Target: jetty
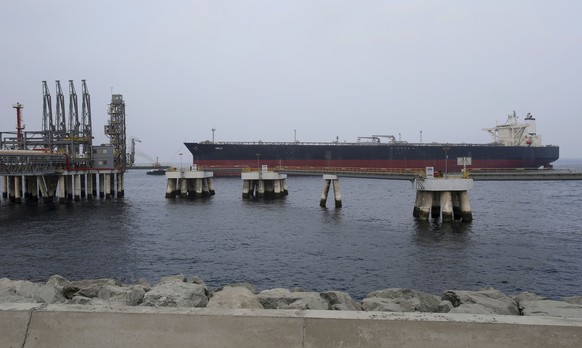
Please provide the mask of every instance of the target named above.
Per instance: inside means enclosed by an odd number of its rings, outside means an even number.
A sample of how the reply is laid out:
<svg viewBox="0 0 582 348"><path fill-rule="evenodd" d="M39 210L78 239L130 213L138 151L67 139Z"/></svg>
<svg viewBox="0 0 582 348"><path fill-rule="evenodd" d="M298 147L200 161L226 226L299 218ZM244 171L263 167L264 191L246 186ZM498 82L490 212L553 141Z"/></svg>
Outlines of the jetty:
<svg viewBox="0 0 582 348"><path fill-rule="evenodd" d="M184 198L188 198L192 199L197 198L207 197L215 195L213 180L213 173L211 172L199 170L194 166L186 170L183 168L171 168L165 171L165 175L167 179L166 198L173 198L178 196Z"/></svg>
<svg viewBox="0 0 582 348"><path fill-rule="evenodd" d="M286 181L287 175L272 171L269 170L268 166L263 165L260 170L252 170L246 171L241 174L241 178L243 181L243 189L242 198L244 199L259 198L280 198L288 195L288 190Z"/></svg>
<svg viewBox="0 0 582 348"><path fill-rule="evenodd" d="M41 198L45 201L51 201L57 197L59 202L72 200L78 201L85 197L91 198L97 196L97 188L101 198L124 197L124 174L127 162L125 124L125 103L121 94L113 94L108 109L109 121L104 127L106 136L110 138L110 144L93 145L93 128L90 103L90 97L85 80L82 80L81 111L78 107L77 95L73 81L69 79L69 113L67 118L63 92L58 79L55 83L56 89L56 104L54 110L50 92L46 81L42 81L43 93L43 108L42 129L35 131L24 131L22 111L24 107L20 102L15 104L17 124L16 131L0 131L0 173L3 198L15 203L20 203L23 199L34 203Z"/></svg>

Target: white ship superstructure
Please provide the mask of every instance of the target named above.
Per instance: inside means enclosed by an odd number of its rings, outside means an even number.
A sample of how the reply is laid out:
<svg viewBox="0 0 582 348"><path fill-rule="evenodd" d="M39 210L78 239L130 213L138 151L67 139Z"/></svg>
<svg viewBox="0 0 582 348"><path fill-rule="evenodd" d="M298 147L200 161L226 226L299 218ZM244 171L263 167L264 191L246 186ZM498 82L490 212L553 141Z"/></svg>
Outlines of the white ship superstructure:
<svg viewBox="0 0 582 348"><path fill-rule="evenodd" d="M523 123L519 123L518 117L514 110L513 114L508 115L506 123L492 128L484 128L483 130L487 131L492 137L494 143L496 143L507 146L528 146L537 147L542 146L541 135L536 134L536 128L535 119L529 112L526 116Z"/></svg>

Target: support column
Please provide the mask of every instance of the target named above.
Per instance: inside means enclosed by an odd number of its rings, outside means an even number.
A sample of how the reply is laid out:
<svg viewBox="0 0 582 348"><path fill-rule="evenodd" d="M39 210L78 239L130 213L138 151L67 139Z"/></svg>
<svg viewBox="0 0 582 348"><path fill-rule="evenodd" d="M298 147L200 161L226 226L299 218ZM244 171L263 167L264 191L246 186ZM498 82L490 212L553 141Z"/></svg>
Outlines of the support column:
<svg viewBox="0 0 582 348"><path fill-rule="evenodd" d="M187 180L187 193L189 198L194 198L196 197L195 186L195 179L189 179L191 180Z"/></svg>
<svg viewBox="0 0 582 348"><path fill-rule="evenodd" d="M17 203L21 203L22 199L21 194L22 196L21 185L21 177L19 176L15 176L14 179L15 192L14 197L14 202Z"/></svg>
<svg viewBox="0 0 582 348"><path fill-rule="evenodd" d="M461 209L461 213L462 221L465 222L471 222L473 219L467 191L461 191L459 194L459 198Z"/></svg>
<svg viewBox="0 0 582 348"><path fill-rule="evenodd" d="M320 207L326 207L326 204L330 187L331 183L331 181L330 179L326 179L325 182L324 187L321 198L320 203Z"/></svg>
<svg viewBox="0 0 582 348"><path fill-rule="evenodd" d="M203 188L202 179L195 179L195 186L196 196L198 197L202 197L203 193Z"/></svg>
<svg viewBox="0 0 582 348"><path fill-rule="evenodd" d="M242 198L245 199L251 198L250 192L251 184L251 180L243 180L243 187Z"/></svg>
<svg viewBox="0 0 582 348"><path fill-rule="evenodd" d="M3 176L1 177L2 183L2 198L4 198L4 199L8 198L8 183L7 176Z"/></svg>
<svg viewBox="0 0 582 348"><path fill-rule="evenodd" d="M215 195L214 185L213 178L207 178L208 187L210 195Z"/></svg>
<svg viewBox="0 0 582 348"><path fill-rule="evenodd" d="M202 180L202 193L203 197L207 197L210 196L209 187L208 182L206 178L203 178L199 180Z"/></svg>
<svg viewBox="0 0 582 348"><path fill-rule="evenodd" d="M105 199L111 199L112 195L111 196L112 188L112 175L108 173L106 174L104 174L105 188Z"/></svg>
<svg viewBox="0 0 582 348"><path fill-rule="evenodd" d="M80 191L81 198L84 198L86 195L86 174L84 173L82 174L80 174L80 179L81 193Z"/></svg>
<svg viewBox="0 0 582 348"><path fill-rule="evenodd" d="M105 174L100 173L102 174L99 174L99 196L102 200L105 196L105 179L106 181Z"/></svg>
<svg viewBox="0 0 582 348"><path fill-rule="evenodd" d="M74 201L76 202L80 201L81 197L81 182L79 173L72 176L72 177L74 181Z"/></svg>
<svg viewBox="0 0 582 348"><path fill-rule="evenodd" d="M87 190L87 197L88 199L92 199L94 196L94 183L93 178L94 174L89 173L86 178Z"/></svg>
<svg viewBox="0 0 582 348"><path fill-rule="evenodd" d="M286 179L282 179L281 182L283 183L281 183L282 185L283 193L285 196L288 195L288 189L286 181Z"/></svg>
<svg viewBox="0 0 582 348"><path fill-rule="evenodd" d="M11 176L9 176L7 181L8 193L8 197L10 202L14 202L15 200L15 185L14 178Z"/></svg>
<svg viewBox="0 0 582 348"><path fill-rule="evenodd" d="M452 197L453 213L453 219L456 220L461 220L461 209L459 199L459 192L455 191L451 193Z"/></svg>
<svg viewBox="0 0 582 348"><path fill-rule="evenodd" d="M424 221L428 221L433 198L433 193L429 191L418 191L421 192L421 200L418 213L418 219Z"/></svg>
<svg viewBox="0 0 582 348"><path fill-rule="evenodd" d="M277 198L282 196L281 189L281 184L280 180L274 180L273 184L274 188L274 197L276 197Z"/></svg>
<svg viewBox="0 0 582 348"><path fill-rule="evenodd" d="M334 190L335 206L336 208L340 208L342 207L341 192L340 194L339 180L337 179L333 180L332 179Z"/></svg>
<svg viewBox="0 0 582 348"><path fill-rule="evenodd" d="M74 184L73 179L73 175L69 174L66 174L65 177L65 188L66 186L65 192L67 200L71 201L72 199L73 201Z"/></svg>
<svg viewBox="0 0 582 348"><path fill-rule="evenodd" d="M176 182L174 182L178 179L174 179L168 178L167 181L166 195L164 196L167 198L173 198L174 196L175 189L176 185Z"/></svg>
<svg viewBox="0 0 582 348"><path fill-rule="evenodd" d="M120 198L124 197L124 173L118 173L117 176L117 197Z"/></svg>
<svg viewBox="0 0 582 348"><path fill-rule="evenodd" d="M58 181L59 193L59 202L62 203L66 201L66 184L65 175L59 175Z"/></svg>
<svg viewBox="0 0 582 348"><path fill-rule="evenodd" d="M251 186L250 193L250 194L252 198L256 198L258 194L258 180L251 180L250 183L250 188Z"/></svg>
<svg viewBox="0 0 582 348"><path fill-rule="evenodd" d="M260 198L264 198L265 196L265 183L264 181L259 179L258 182L258 188L257 197Z"/></svg>
<svg viewBox="0 0 582 348"><path fill-rule="evenodd" d="M441 192L433 192L433 198L431 208L431 217L435 219L436 219L440 218L441 212L441 200L440 198Z"/></svg>
<svg viewBox="0 0 582 348"><path fill-rule="evenodd" d="M55 197L51 197L51 196L47 187L44 179L42 175L38 175L40 176L37 176L37 185L39 189L40 195L42 198L44 202L50 202Z"/></svg>
<svg viewBox="0 0 582 348"><path fill-rule="evenodd" d="M111 198L115 197L115 179L116 175L115 173L111 173L110 175L109 173L109 190L106 191L109 192L109 197L105 197L107 198Z"/></svg>
<svg viewBox="0 0 582 348"><path fill-rule="evenodd" d="M92 184L92 188L91 193L93 197L97 197L98 193L97 191L98 189L98 183L97 178L98 180L98 174L92 174L91 177Z"/></svg>
<svg viewBox="0 0 582 348"><path fill-rule="evenodd" d="M29 176L27 175L23 175L22 179L23 181L23 185L24 189L23 196L25 200L26 201L31 199L31 190Z"/></svg>
<svg viewBox="0 0 582 348"><path fill-rule="evenodd" d="M179 180L180 190L180 196L184 198L186 198L188 195L188 180L184 178L180 178L182 179L177 179Z"/></svg>
<svg viewBox="0 0 582 348"><path fill-rule="evenodd" d="M418 218L420 209L422 197L422 191L417 190L416 192L416 196L415 201L413 212L413 217Z"/></svg>
<svg viewBox="0 0 582 348"><path fill-rule="evenodd" d="M450 191L445 191L440 194L440 205L442 212L442 221L444 222L448 222L452 221L453 217L452 199L452 195Z"/></svg>
<svg viewBox="0 0 582 348"><path fill-rule="evenodd" d="M33 202L38 202L38 176L30 176L29 178L30 188L31 186L30 193L30 197Z"/></svg>

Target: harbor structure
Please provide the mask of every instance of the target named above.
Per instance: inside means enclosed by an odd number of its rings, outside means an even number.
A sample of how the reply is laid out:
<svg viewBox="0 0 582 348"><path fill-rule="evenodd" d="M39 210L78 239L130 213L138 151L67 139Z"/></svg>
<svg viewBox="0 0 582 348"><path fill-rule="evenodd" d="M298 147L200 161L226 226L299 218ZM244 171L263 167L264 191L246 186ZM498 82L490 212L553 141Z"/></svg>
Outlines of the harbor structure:
<svg viewBox="0 0 582 348"><path fill-rule="evenodd" d="M81 114L79 111L77 95L73 81L69 79L69 105L67 118L65 98L61 84L59 80L55 81L56 97L54 112L51 94L46 81L42 81L43 101L42 130L37 131L26 131L22 119L23 104L17 103L13 106L17 112L17 131L0 131L0 173L2 188L2 198L19 204L23 199L34 202L41 199L47 203L57 199L61 202L72 200L78 201L85 197L91 199L97 196L103 198L124 197L124 174L126 166L125 142L125 105L122 95L113 95L108 113L110 118L105 128L105 134L112 139L110 144L93 145L93 132L90 97L86 82L82 79L82 95Z"/></svg>
<svg viewBox="0 0 582 348"><path fill-rule="evenodd" d="M342 202L339 184L339 180L337 175L332 175L326 174L328 175L323 175L323 179L325 183L320 202L320 207L326 207L326 203L328 198L328 195L330 190L330 186L333 186L334 197L335 207L340 209L342 206Z"/></svg>
<svg viewBox="0 0 582 348"><path fill-rule="evenodd" d="M288 189L286 181L287 175L272 171L270 171L267 165L263 165L260 170L247 170L241 174L241 178L243 181L243 190L242 197L243 199L266 198L280 198L288 195Z"/></svg>
<svg viewBox="0 0 582 348"><path fill-rule="evenodd" d="M414 180L413 185L416 190L416 197L413 212L413 216L419 220L426 221L431 217L437 219L441 217L443 222L449 222L455 220L459 220L465 222L471 222L473 218L468 194L468 190L473 189L473 180L467 176L451 176L445 173L444 177L441 175L434 176L434 168L428 166L425 177L419 177Z"/></svg>
<svg viewBox="0 0 582 348"><path fill-rule="evenodd" d="M199 170L194 166L188 170L172 168L165 171L165 175L167 179L166 192L165 198L172 198L177 197L194 199L207 197L215 195L213 179L213 173Z"/></svg>

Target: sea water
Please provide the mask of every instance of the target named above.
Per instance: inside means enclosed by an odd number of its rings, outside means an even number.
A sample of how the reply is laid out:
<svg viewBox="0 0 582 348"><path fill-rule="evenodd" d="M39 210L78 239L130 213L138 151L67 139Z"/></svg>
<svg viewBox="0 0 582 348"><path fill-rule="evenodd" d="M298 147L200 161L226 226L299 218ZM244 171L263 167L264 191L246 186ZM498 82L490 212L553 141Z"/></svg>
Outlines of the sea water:
<svg viewBox="0 0 582 348"><path fill-rule="evenodd" d="M318 204L324 184L321 177L291 177L287 179L289 195L280 200L252 201L242 199L242 181L238 178L215 178L216 195L206 200L165 199L165 176L149 176L142 170L129 170L125 177L125 198L106 200L99 199L59 204L12 204L4 200L0 203L0 277L44 282L52 274L59 274L71 280L108 277L131 283L142 277L154 284L162 276L182 273L187 276L198 275L212 288L236 282L251 282L260 290L281 287L319 291L334 290L347 291L353 298L362 299L370 291L393 287L409 288L439 294L448 289L474 289L493 287L509 294L529 291L551 298L582 294L582 181L515 181L495 182L477 181L469 194L474 219L472 223L431 221L418 223L412 216L415 192L410 182L375 179L339 178L344 207L335 210L332 198L325 209ZM581 161L561 161L562 166L580 166Z"/></svg>

